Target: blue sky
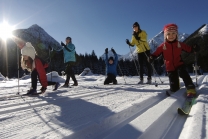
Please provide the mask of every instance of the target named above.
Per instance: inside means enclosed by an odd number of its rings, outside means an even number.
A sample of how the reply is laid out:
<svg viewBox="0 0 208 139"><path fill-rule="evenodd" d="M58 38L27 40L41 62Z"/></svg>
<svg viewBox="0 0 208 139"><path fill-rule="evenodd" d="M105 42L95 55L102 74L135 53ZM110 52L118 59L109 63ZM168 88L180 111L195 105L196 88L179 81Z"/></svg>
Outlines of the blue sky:
<svg viewBox="0 0 208 139"><path fill-rule="evenodd" d="M140 25L142 30L146 30L149 40L160 32L165 24L172 23L176 23L179 27L179 32L191 34L203 24L208 24L207 14L208 16L208 0L176 0L172 1L164 0L0 0L0 23L6 20L11 25L16 25L16 29L24 29L29 27L34 24L38 24L40 26L55 39L59 42L64 41L67 36L71 36L72 40L76 47L76 51L79 53L91 53L93 49L98 56L100 56L104 53L104 49L108 47L109 49L112 47L116 50L118 54L125 54L129 52L129 49L125 42L125 39L131 39L132 31L132 25L136 20Z"/></svg>

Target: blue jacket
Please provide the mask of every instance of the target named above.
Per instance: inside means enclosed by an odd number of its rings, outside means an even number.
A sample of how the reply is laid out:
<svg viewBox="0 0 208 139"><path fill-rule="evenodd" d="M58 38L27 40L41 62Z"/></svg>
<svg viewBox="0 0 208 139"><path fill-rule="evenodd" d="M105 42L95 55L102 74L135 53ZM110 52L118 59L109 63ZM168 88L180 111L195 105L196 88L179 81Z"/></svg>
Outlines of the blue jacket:
<svg viewBox="0 0 208 139"><path fill-rule="evenodd" d="M71 62L75 62L76 61L75 54L75 48L74 44L70 43L66 45L66 48L64 46L63 50L64 54L64 63ZM68 50L66 49L67 48L68 48Z"/></svg>
<svg viewBox="0 0 208 139"><path fill-rule="evenodd" d="M114 54L115 57L114 60L113 64L109 64L108 59L108 54L106 54L106 60L105 58L106 68L106 72L107 74L110 73L116 76L117 76L117 70L118 58L117 54Z"/></svg>

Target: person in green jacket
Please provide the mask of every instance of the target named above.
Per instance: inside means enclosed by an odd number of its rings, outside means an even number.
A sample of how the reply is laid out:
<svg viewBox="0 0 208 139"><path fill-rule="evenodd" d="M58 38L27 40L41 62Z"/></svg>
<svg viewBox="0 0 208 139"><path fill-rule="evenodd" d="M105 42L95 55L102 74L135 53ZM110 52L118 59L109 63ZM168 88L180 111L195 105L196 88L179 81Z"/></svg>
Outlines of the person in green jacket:
<svg viewBox="0 0 208 139"><path fill-rule="evenodd" d="M133 31L134 29L132 37L131 42L127 39L126 38L126 42L128 45L134 47L132 46L136 45L136 47L138 55L139 66L140 70L139 69L140 78L140 82L137 84L143 84L144 65L144 63L147 67L148 73L147 83L146 81L147 84L151 84L152 79L151 76L151 66L149 62L147 60L148 56L149 58L150 52L150 48L147 42L147 33L143 30L140 29L140 24L139 26L138 22L135 22L133 25Z"/></svg>

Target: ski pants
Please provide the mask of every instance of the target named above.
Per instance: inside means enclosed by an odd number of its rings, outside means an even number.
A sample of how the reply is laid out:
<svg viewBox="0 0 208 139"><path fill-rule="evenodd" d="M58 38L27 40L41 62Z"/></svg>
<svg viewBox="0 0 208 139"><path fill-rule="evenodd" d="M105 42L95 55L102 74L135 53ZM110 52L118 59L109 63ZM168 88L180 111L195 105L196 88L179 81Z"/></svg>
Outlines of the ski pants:
<svg viewBox="0 0 208 139"><path fill-rule="evenodd" d="M31 74L31 78L32 88L36 90L37 88L37 77L39 80L39 75L36 69L32 71ZM55 85L57 83L55 82L48 81L48 86L53 85Z"/></svg>
<svg viewBox="0 0 208 139"><path fill-rule="evenodd" d="M174 92L175 92L180 89L180 86L179 77L182 78L186 88L189 89L195 89L195 85L193 83L192 79L191 79L189 74L186 70L184 66L184 65L181 66L176 69L176 70L168 72L168 74L170 85L170 90Z"/></svg>
<svg viewBox="0 0 208 139"><path fill-rule="evenodd" d="M150 53L149 49L148 51L140 53L138 53L139 68L140 80L143 80L144 69L144 65L146 65L147 69L147 73L148 79L151 79L151 71L152 73L151 69L151 65L147 60L147 55L148 57Z"/></svg>
<svg viewBox="0 0 208 139"><path fill-rule="evenodd" d="M108 72L107 77L104 82L104 86L106 84L112 83L113 81L113 84L117 84L116 76L113 74L109 73Z"/></svg>
<svg viewBox="0 0 208 139"><path fill-rule="evenodd" d="M66 78L67 76L65 83L65 84L69 84L70 77L71 77L75 84L76 82L77 84L77 81L75 77L74 71L73 70L74 62L69 62L65 63L65 68Z"/></svg>

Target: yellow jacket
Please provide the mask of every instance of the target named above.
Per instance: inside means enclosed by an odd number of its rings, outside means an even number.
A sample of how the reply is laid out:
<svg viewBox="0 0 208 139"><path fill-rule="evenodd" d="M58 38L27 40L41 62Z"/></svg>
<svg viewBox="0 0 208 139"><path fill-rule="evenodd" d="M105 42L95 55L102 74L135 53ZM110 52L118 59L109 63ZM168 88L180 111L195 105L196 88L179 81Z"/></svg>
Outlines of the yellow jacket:
<svg viewBox="0 0 208 139"><path fill-rule="evenodd" d="M150 48L147 42L147 36L146 32L142 30L138 35L139 38L140 36L140 40L137 40L134 35L133 35L130 43L132 47L133 46L136 45L137 51L137 53L141 53L147 51L145 50L150 50Z"/></svg>

